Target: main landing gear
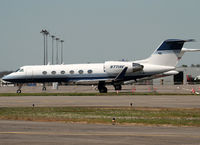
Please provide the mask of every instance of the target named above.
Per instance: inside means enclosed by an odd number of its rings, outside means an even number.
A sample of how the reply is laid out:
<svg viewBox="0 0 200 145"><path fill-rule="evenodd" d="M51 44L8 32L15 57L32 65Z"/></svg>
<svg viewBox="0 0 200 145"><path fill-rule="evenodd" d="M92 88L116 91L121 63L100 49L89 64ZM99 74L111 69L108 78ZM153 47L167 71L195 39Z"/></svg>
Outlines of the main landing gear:
<svg viewBox="0 0 200 145"><path fill-rule="evenodd" d="M117 90L122 90L122 86L120 84L116 84L114 85L113 85L116 91Z"/></svg>
<svg viewBox="0 0 200 145"><path fill-rule="evenodd" d="M18 86L17 92L15 93L21 93L21 89L23 85L24 84L17 84Z"/></svg>
<svg viewBox="0 0 200 145"><path fill-rule="evenodd" d="M98 85L98 89L100 93L107 93L107 88L105 86L105 82L104 81L100 81ZM121 84L113 84L113 85L116 91L117 90L122 90L122 88Z"/></svg>
<svg viewBox="0 0 200 145"><path fill-rule="evenodd" d="M105 86L105 82L104 81L100 81L98 85L98 89L100 93L107 93L107 88Z"/></svg>

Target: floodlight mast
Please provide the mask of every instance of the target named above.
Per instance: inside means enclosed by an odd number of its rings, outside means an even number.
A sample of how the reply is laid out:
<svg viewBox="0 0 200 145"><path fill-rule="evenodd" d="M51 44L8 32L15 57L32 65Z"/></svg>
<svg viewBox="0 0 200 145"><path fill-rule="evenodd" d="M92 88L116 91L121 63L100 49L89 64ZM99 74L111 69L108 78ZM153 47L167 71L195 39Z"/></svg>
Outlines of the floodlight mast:
<svg viewBox="0 0 200 145"><path fill-rule="evenodd" d="M43 62L45 66L46 62L46 51L45 38L45 32L47 31L42 29L40 33L44 34L43 35L44 43L44 60L43 61L45 62Z"/></svg>
<svg viewBox="0 0 200 145"><path fill-rule="evenodd" d="M60 39L58 38L56 38L56 64L60 63L59 62L58 57L58 43Z"/></svg>
<svg viewBox="0 0 200 145"><path fill-rule="evenodd" d="M60 38L56 38L54 35L50 35L50 33L45 29L41 29L43 30L39 33L42 33L44 38L44 65L47 65L48 63L48 37L49 35L52 39L52 66L54 63L54 40L56 40L56 63L54 64L59 64L59 53L58 55L59 51L59 42L61 42L61 64L65 63L63 61L63 46L64 40L60 40Z"/></svg>
<svg viewBox="0 0 200 145"><path fill-rule="evenodd" d="M52 39L52 66L54 63L54 44L55 36L53 35L51 35Z"/></svg>
<svg viewBox="0 0 200 145"><path fill-rule="evenodd" d="M63 61L63 46L64 40L59 41L61 42L61 64L65 63Z"/></svg>
<svg viewBox="0 0 200 145"><path fill-rule="evenodd" d="M46 37L46 66L48 63L48 35L50 35L50 34L46 29L45 33Z"/></svg>

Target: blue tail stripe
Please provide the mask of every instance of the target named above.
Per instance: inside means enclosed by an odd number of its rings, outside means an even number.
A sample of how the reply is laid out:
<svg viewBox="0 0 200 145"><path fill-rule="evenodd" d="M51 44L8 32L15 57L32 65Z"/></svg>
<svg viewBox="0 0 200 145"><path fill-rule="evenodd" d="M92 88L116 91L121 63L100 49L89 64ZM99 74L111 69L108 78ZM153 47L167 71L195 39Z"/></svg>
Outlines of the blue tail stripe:
<svg viewBox="0 0 200 145"><path fill-rule="evenodd" d="M157 50L157 51L168 50L181 50L183 46L185 41L183 40L170 39L165 41L164 41Z"/></svg>

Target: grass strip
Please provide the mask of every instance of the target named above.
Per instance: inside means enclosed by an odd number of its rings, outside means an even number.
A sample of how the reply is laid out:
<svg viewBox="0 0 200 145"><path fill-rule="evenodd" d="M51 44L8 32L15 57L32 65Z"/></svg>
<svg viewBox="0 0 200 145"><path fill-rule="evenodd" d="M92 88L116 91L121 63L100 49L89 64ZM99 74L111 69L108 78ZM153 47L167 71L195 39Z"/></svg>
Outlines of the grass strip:
<svg viewBox="0 0 200 145"><path fill-rule="evenodd" d="M121 124L129 124L136 123L148 125L163 125L186 126L196 126L200 127L200 109L182 109L160 108L149 108L117 107L33 107L35 108L29 107L12 107L10 108L4 107L0 109L0 119L11 120L15 120L38 121L54 121L75 122L98 123L106 123L104 124L112 123L112 118L115 117L116 119L116 123Z"/></svg>

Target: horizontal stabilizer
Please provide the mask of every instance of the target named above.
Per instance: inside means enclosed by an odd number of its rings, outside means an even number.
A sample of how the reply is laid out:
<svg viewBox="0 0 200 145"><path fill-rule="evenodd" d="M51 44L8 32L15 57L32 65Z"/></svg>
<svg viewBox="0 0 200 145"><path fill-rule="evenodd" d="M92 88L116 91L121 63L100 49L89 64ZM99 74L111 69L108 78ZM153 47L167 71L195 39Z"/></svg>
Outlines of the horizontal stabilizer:
<svg viewBox="0 0 200 145"><path fill-rule="evenodd" d="M193 52L200 51L200 49L194 49L182 48L182 51L185 52Z"/></svg>
<svg viewBox="0 0 200 145"><path fill-rule="evenodd" d="M194 49L182 48L181 52L179 53L178 58L180 60L186 51L187 52L195 52L200 51L200 49Z"/></svg>

